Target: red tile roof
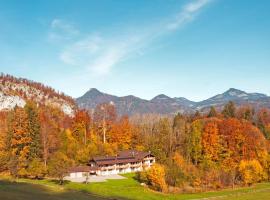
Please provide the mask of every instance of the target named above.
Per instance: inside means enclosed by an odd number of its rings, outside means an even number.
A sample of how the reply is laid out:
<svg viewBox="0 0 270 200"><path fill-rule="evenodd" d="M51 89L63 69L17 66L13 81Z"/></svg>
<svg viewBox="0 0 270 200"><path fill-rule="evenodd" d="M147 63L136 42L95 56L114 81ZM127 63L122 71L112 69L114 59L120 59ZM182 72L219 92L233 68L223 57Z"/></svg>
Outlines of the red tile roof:
<svg viewBox="0 0 270 200"><path fill-rule="evenodd" d="M135 162L139 162L144 158L147 156L154 156L149 152L145 152L133 150L128 150L120 152L117 156L111 156L95 157L89 162L94 162L99 166L105 165L122 164L130 163Z"/></svg>

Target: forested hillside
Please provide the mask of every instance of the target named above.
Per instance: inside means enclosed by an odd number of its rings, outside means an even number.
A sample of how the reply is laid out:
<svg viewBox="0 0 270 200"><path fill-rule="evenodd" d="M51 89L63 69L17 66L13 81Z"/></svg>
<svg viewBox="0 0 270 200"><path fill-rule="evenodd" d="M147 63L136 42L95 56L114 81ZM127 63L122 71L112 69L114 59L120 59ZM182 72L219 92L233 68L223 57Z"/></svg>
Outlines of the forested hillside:
<svg viewBox="0 0 270 200"><path fill-rule="evenodd" d="M84 110L77 110L73 116L68 116L58 108L47 105L38 105L28 100L23 108L17 106L11 110L1 112L0 131L0 172L7 172L16 177L40 178L47 177L55 177L61 181L69 168L74 165L87 164L90 159L97 155L116 155L119 150L132 149L150 151L156 156L157 164L149 170L138 174L138 180L147 184L150 188L164 192L187 191L198 191L232 187L236 185L250 185L257 182L269 180L270 172L269 140L270 136L270 110L264 109L256 111L251 107L241 107L237 109L233 102L229 102L220 113L213 106L207 114L196 113L191 115L178 114L170 118L153 115L147 117L130 119L126 116L118 116L114 104L99 104L91 114Z"/></svg>

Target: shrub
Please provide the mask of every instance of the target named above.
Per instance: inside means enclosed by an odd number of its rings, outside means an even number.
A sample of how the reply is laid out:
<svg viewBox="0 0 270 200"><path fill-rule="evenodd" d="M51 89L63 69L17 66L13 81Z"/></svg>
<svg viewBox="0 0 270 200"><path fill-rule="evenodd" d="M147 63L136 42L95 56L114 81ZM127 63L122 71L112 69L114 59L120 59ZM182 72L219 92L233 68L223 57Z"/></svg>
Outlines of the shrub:
<svg viewBox="0 0 270 200"><path fill-rule="evenodd" d="M40 159L33 159L30 163L28 167L27 172L28 173L30 177L37 178L37 179L42 178L44 177L46 173L46 169L44 165Z"/></svg>
<svg viewBox="0 0 270 200"><path fill-rule="evenodd" d="M73 165L73 161L69 159L66 155L60 152L57 153L56 152L50 161L49 164L49 174L54 177L58 179L60 184L63 184L63 180L65 176L68 172L68 169Z"/></svg>

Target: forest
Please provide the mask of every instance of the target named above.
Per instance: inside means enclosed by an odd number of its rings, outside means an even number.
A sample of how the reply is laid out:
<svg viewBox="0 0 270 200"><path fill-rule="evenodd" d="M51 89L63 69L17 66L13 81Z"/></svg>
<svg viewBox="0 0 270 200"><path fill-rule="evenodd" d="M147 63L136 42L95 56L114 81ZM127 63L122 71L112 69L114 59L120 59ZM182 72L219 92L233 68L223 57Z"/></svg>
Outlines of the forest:
<svg viewBox="0 0 270 200"><path fill-rule="evenodd" d="M230 102L220 111L212 107L208 113L182 114L178 113L174 116L163 116L154 114L140 115L130 117L126 116L117 116L117 112L113 104L100 104L91 112L84 110L77 110L73 117L66 115L57 108L49 105L39 105L29 100L24 108L16 107L10 111L1 111L0 116L0 172L8 174L15 178L27 178L34 179L53 178L58 179L61 184L69 168L76 165L86 165L91 158L98 155L116 155L120 150L131 149L150 151L156 158L157 163L151 168L137 174L137 179L146 184L149 188L166 193L175 192L189 192L214 190L224 188L233 188L239 186L249 186L256 183L270 180L270 110L266 109L256 110L249 106L236 107L234 103Z"/></svg>

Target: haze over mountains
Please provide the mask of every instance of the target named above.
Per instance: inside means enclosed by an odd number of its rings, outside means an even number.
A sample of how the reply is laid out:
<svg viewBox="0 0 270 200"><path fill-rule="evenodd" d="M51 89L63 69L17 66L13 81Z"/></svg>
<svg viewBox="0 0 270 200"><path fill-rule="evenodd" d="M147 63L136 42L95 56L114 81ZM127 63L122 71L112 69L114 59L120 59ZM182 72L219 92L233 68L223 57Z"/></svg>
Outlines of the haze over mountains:
<svg viewBox="0 0 270 200"><path fill-rule="evenodd" d="M215 106L217 109L221 109L229 101L234 101L238 106L243 105L250 105L256 108L266 107L270 108L270 97L264 94L256 93L249 93L236 89L232 88L225 92L217 95L205 100L198 102L191 101L185 98L181 97L176 97L172 98L162 94L159 95L150 100L142 99L131 95L127 96L120 97L100 92L98 89L92 88L81 97L77 98L76 101L78 106L85 109L90 110L94 109L98 104L102 103L106 103L113 102L115 105L119 114L121 115L125 114L129 115L150 113L167 114L171 114L179 112L182 113L191 113L197 111L207 111L211 106Z"/></svg>

